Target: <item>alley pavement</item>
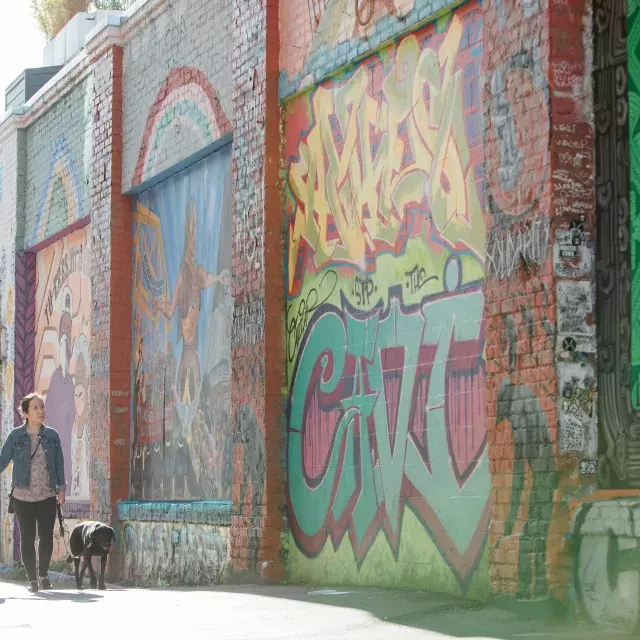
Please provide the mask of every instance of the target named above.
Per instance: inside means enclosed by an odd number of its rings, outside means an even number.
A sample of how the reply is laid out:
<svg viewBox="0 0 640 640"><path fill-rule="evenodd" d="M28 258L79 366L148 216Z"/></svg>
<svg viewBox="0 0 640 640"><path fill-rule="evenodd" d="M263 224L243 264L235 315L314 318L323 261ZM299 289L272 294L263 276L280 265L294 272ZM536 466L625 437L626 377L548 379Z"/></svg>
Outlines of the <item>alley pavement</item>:
<svg viewBox="0 0 640 640"><path fill-rule="evenodd" d="M364 639L442 640L450 638L497 639L511 640L533 638L599 640L630 637L566 622L561 623L530 618L500 609L423 593L364 589L279 586L154 589L129 589L111 587L106 591L69 589L65 583L51 591L30 595L22 584L0 581L0 638L11 640L53 637L62 629L80 637L104 638L108 637L201 640L313 640Z"/></svg>

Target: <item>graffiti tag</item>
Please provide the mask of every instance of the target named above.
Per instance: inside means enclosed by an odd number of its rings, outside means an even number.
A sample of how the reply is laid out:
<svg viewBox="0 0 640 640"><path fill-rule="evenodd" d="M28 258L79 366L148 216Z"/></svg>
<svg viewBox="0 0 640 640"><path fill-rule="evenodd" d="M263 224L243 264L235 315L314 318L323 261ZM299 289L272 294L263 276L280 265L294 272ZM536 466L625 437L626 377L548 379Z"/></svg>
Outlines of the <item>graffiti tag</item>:
<svg viewBox="0 0 640 640"><path fill-rule="evenodd" d="M422 303L410 309L401 304L399 288L391 291L388 308L383 312L382 303L365 317L343 298L342 308L324 306L325 312L316 314L300 348L292 385L288 446L288 488L296 540L305 553L317 553L329 533L335 544L348 530L356 556L362 562L376 532L382 528L396 552L404 503L411 502L418 512L428 503L429 515L447 523L446 532L440 524L430 523L449 537L442 553L451 561L454 555L464 556L481 527L489 493L489 476L486 458L486 429L484 423L483 294L478 284L464 291L425 298Z"/></svg>

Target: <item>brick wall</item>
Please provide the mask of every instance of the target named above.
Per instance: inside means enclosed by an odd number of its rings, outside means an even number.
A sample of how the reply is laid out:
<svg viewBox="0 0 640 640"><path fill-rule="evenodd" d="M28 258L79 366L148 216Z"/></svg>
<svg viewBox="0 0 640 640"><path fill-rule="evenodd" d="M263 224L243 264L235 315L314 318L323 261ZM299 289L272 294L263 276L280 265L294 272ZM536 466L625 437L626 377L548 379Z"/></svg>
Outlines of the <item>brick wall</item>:
<svg viewBox="0 0 640 640"><path fill-rule="evenodd" d="M124 44L123 183L126 189L154 176L194 153L228 132L232 107L231 62L231 0L179 0L170 4L155 1L146 3L123 27Z"/></svg>
<svg viewBox="0 0 640 640"><path fill-rule="evenodd" d="M487 281L486 288L488 429L493 503L490 537L490 587L493 593L515 595L523 599L556 597L564 601L569 578L565 542L569 526L566 500L583 482L577 474L581 466L587 475L596 471L592 461L597 450L593 313L593 169L590 76L589 6L581 0L543 5L490 0L484 3L485 27L485 193L492 218L487 240ZM584 416L577 398L588 398Z"/></svg>
<svg viewBox="0 0 640 640"><path fill-rule="evenodd" d="M375 50L388 41L428 20L463 3L458 0L380 0L357 3L361 9L356 16L355 2L340 0L280 0L280 97L284 98L313 82L318 82L331 75L338 69Z"/></svg>
<svg viewBox="0 0 640 640"><path fill-rule="evenodd" d="M92 244L93 249L91 266L92 292L91 372L92 378L90 405L92 454L91 508L95 517L117 524L117 502L129 498L130 406L131 318L131 252L132 232L131 201L122 195L122 81L123 53L120 47L106 45L99 40L92 45L97 49L92 66L94 89L92 104L93 125L95 130L92 152L92 192L91 196ZM119 551L110 558L111 575L119 575L122 557Z"/></svg>
<svg viewBox="0 0 640 640"><path fill-rule="evenodd" d="M55 103L26 128L26 158L27 168L25 188L25 225L23 242L26 249L44 241L90 213L90 162L92 130L91 111L91 79L89 78L74 86L64 95L59 96Z"/></svg>
<svg viewBox="0 0 640 640"><path fill-rule="evenodd" d="M237 1L233 5L233 71L234 137L232 167L234 183L233 276L233 292L235 303L232 345L232 405L235 450L234 463L233 499L235 511L231 533L231 567L236 574L254 575L261 570L265 579L277 579L284 574L280 555L283 512L282 459L283 365L282 223L278 182L279 128L277 93L278 50L277 33L277 3L265 0Z"/></svg>

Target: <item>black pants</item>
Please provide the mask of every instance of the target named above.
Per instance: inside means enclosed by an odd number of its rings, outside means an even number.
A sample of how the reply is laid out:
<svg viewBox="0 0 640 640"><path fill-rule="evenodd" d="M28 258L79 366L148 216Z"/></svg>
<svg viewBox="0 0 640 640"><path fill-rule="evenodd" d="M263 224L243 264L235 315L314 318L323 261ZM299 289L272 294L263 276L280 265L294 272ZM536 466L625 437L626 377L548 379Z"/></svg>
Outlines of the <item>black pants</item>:
<svg viewBox="0 0 640 640"><path fill-rule="evenodd" d="M15 507L15 513L19 523L21 552L22 558L29 581L37 581L35 546L36 526L39 539L38 552L39 577L46 577L48 572L53 550L53 537L57 506L56 496L39 502L28 502L14 499Z"/></svg>

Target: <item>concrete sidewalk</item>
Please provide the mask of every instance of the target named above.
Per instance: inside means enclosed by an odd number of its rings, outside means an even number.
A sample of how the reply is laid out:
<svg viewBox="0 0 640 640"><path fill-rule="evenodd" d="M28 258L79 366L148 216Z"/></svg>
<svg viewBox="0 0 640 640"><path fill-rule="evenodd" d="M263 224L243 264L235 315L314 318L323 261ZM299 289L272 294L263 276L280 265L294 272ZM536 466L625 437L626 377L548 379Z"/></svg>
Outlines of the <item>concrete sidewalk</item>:
<svg viewBox="0 0 640 640"><path fill-rule="evenodd" d="M60 589L31 596L22 584L0 582L0 637L15 640L44 637L55 629L54 618L76 629L93 630L90 635L102 637L146 637L164 639L283 640L380 640L398 637L408 640L430 640L451 638L504 639L533 638L599 640L625 637L578 625L526 618L522 615L470 602L422 593L364 589L335 589L289 586L232 587L224 586L206 589L125 589L116 587L106 591Z"/></svg>

